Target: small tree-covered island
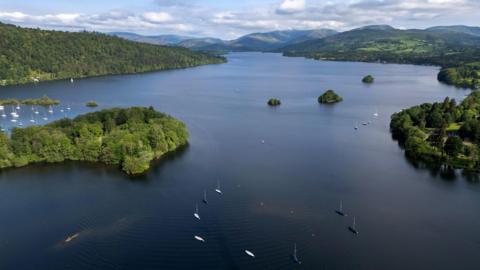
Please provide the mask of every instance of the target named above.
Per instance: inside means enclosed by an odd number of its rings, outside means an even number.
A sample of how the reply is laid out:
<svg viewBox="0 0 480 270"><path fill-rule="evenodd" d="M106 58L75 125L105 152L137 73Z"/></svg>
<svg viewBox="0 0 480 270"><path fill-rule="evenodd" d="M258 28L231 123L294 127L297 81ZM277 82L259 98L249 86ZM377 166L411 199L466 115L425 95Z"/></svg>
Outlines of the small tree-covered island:
<svg viewBox="0 0 480 270"><path fill-rule="evenodd" d="M365 76L362 80L362 82L366 84L370 84L374 82L374 77L372 75L369 75Z"/></svg>
<svg viewBox="0 0 480 270"><path fill-rule="evenodd" d="M322 104L330 104L340 102L344 99L332 90L328 90L320 96L318 98L318 102Z"/></svg>
<svg viewBox="0 0 480 270"><path fill-rule="evenodd" d="M270 106L277 106L281 105L281 101L280 100L275 98L272 98L268 100L267 104Z"/></svg>
<svg viewBox="0 0 480 270"><path fill-rule="evenodd" d="M152 108L134 107L125 109L116 108L103 110L79 116L73 119L67 118L53 122L43 126L34 126L23 128L14 128L10 137L0 131L0 168L19 167L33 163L44 162L53 163L74 160L96 162L102 162L106 164L119 166L122 170L129 174L140 174L149 169L151 161L159 158L167 153L187 144L189 135L185 124L177 119L156 111Z"/></svg>
<svg viewBox="0 0 480 270"><path fill-rule="evenodd" d="M445 98L444 102L434 103L427 103L407 109L392 115L390 126L394 138L398 139L401 144L405 149L406 155L414 160L440 165L446 165L456 168L465 169L471 171L480 172L480 92L472 92L461 104L457 105L454 99Z"/></svg>

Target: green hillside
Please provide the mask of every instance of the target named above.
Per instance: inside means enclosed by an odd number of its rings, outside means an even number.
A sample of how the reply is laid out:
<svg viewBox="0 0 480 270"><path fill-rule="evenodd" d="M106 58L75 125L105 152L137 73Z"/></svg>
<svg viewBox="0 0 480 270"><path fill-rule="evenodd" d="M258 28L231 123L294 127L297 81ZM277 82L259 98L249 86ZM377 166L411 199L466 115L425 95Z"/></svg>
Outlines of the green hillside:
<svg viewBox="0 0 480 270"><path fill-rule="evenodd" d="M480 61L480 36L457 31L433 29L429 30L401 30L386 26L370 26L349 31L321 39L308 41L285 47L280 50L287 56L300 56L322 60L378 62L434 65L438 65L445 69L456 70L457 77L450 79L442 79L443 82L463 87L469 87L473 88L477 85L474 75L478 74L478 69L474 69L472 63ZM439 75L439 79L446 77Z"/></svg>
<svg viewBox="0 0 480 270"><path fill-rule="evenodd" d="M191 67L206 64L221 63L226 60L221 57L216 57L182 48L159 46L129 41L119 38L98 33L84 32L76 33L23 28L0 23L0 85L5 85L27 83L38 80L40 81L114 74L122 74Z"/></svg>

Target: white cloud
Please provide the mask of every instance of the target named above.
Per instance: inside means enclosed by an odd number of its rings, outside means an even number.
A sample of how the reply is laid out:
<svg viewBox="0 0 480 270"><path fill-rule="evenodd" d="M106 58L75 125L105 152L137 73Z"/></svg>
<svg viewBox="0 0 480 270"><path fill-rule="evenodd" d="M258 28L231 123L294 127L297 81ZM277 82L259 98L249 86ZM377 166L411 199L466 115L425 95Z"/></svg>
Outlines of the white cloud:
<svg viewBox="0 0 480 270"><path fill-rule="evenodd" d="M147 21L149 21L153 23L162 23L167 22L172 20L172 19L171 15L165 12L147 12L142 15Z"/></svg>
<svg viewBox="0 0 480 270"><path fill-rule="evenodd" d="M306 6L305 0L284 0L277 9L277 13L282 14L291 14L303 11L305 10Z"/></svg>
<svg viewBox="0 0 480 270"><path fill-rule="evenodd" d="M236 8L225 8L200 5L200 1L188 0L154 0L157 6L133 11L122 9L112 10L94 14L66 13L29 14L22 9L9 11L5 11L0 8L0 21L24 26L66 30L125 31L129 31L147 34L178 34L200 36L210 36L231 39L247 33L275 30L294 29L331 28L337 30L345 30L370 24L388 24L410 28L421 28L434 25L459 24L479 25L478 14L480 14L480 0L474 0L308 0L308 6L305 0L278 0L277 4L255 4L251 6Z"/></svg>

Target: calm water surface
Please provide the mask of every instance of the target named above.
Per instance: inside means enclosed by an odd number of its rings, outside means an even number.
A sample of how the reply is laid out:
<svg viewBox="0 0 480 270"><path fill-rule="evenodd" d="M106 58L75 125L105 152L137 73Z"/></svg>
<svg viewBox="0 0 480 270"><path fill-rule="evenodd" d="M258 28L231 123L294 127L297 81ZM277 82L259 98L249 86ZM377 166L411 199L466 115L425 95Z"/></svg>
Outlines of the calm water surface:
<svg viewBox="0 0 480 270"><path fill-rule="evenodd" d="M71 82L61 81L0 89L0 98L29 98L47 95L71 106L70 116L90 111L84 105L86 101L95 100L102 104L98 109L116 106L153 106L186 122L191 134L190 146L158 163L143 177L130 178L117 169L95 164L72 162L50 165L38 165L0 171L0 269L366 269L478 269L478 255L480 251L480 185L460 175L445 175L413 166L392 138L387 127L391 113L422 102L440 101L446 96L462 99L468 92L439 84L436 80L437 67L311 61L300 58L286 58L277 54L237 53L228 55L229 63L182 70L135 75L100 77ZM344 97L344 102L333 106L320 106L315 98L330 87ZM45 114L50 120L64 116L57 107L52 115L42 111L35 119L41 123ZM269 97L279 97L283 104L276 109L265 105ZM32 113L30 107L21 107L22 122L29 123ZM367 86L360 82L365 74L374 74L377 83ZM355 215L359 232L356 237L347 230ZM341 199L348 217L340 217L334 213ZM295 242L302 265L295 265L291 258ZM195 219L192 214L198 201L201 221ZM68 244L64 243L65 237L78 233L78 237ZM354 124L366 121L373 122L354 131ZM208 192L208 206L201 202L204 189ZM222 197L214 192L218 180L223 191ZM194 234L206 238L205 244L194 240ZM245 248L255 253L255 260L245 255ZM3 119L2 126L10 125L8 119ZM376 119L372 116L376 109L380 115Z"/></svg>

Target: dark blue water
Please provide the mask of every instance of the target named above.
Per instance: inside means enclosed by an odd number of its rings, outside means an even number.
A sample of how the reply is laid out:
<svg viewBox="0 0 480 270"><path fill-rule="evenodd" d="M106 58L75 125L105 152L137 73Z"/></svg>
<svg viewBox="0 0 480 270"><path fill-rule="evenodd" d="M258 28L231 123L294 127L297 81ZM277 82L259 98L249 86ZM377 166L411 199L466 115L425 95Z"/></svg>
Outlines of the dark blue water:
<svg viewBox="0 0 480 270"><path fill-rule="evenodd" d="M418 103L442 100L446 96L462 99L467 92L439 84L436 80L437 67L312 61L300 58L287 58L277 54L237 53L228 55L229 63L182 70L135 75L92 78L73 82L60 81L0 89L0 98L29 98L47 95L71 106L70 116L86 112L85 102L95 100L101 105L98 109L116 106L151 105L186 122L191 134L190 146L158 162L142 177L130 178L117 169L97 164L69 162L63 164L39 165L0 171L0 269L363 269L478 269L478 255L480 251L480 185L458 173L447 175L416 166L407 160L387 129L392 112ZM326 89L333 89L344 98L344 102L331 106L318 104L316 98ZM269 97L279 97L283 104L275 109L265 105ZM367 74L375 75L376 82L368 87L360 79ZM302 265L295 265L291 258L295 242ZM28 106L21 109L22 120L28 125L31 116ZM348 217L342 217L334 213L341 199ZM358 236L348 232L354 215L357 221ZM57 106L47 121L64 116ZM193 218L195 203L199 203L201 220ZM208 206L201 202L204 188L208 194ZM78 237L68 244L64 238L77 233ZM255 253L255 260L244 254L245 248ZM218 180L224 195L214 193ZM194 235L205 237L205 244L194 240ZM6 118L1 124L8 127L13 124ZM357 121L361 127L357 132L353 128ZM360 123L372 121L367 127ZM379 118L372 117L376 110Z"/></svg>

